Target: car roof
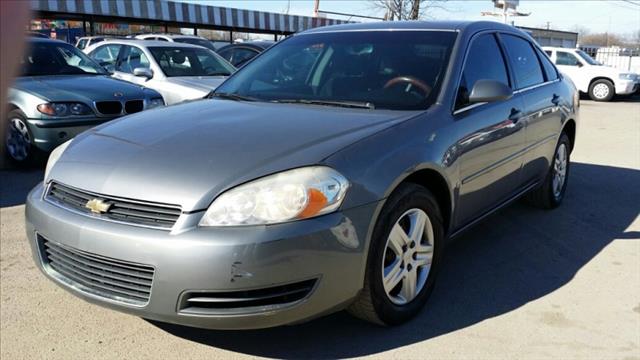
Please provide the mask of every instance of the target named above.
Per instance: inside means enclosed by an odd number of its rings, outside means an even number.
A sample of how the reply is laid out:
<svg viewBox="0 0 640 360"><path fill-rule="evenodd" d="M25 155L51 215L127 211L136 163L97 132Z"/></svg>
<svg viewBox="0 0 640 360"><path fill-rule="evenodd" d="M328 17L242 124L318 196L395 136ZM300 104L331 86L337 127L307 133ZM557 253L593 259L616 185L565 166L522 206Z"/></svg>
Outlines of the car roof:
<svg viewBox="0 0 640 360"><path fill-rule="evenodd" d="M156 40L132 39L115 39L109 39L106 41L96 44L97 45L114 44L133 45L137 45L141 47L157 47L159 46L164 47L197 48L204 48L197 45L187 43L171 42Z"/></svg>
<svg viewBox="0 0 640 360"><path fill-rule="evenodd" d="M454 31L475 30L479 31L485 29L493 29L509 31L521 31L514 27L494 21L462 21L449 20L445 21L385 21L365 23L357 23L334 25L321 27L310 29L293 35L321 33L327 33L345 31L364 31L387 30L427 30Z"/></svg>
<svg viewBox="0 0 640 360"><path fill-rule="evenodd" d="M546 46L542 46L543 49L552 50L561 50L566 51L577 50L574 48L570 48L558 47Z"/></svg>
<svg viewBox="0 0 640 360"><path fill-rule="evenodd" d="M72 46L74 45L72 45L60 40L48 38L34 37L29 37L29 41L35 43L44 43L63 44Z"/></svg>
<svg viewBox="0 0 640 360"><path fill-rule="evenodd" d="M169 38L185 38L206 39L202 37L194 35L176 34L156 33L149 33L147 34L141 34L135 35L140 37L145 36L143 37L152 36L157 36L155 37L161 36Z"/></svg>

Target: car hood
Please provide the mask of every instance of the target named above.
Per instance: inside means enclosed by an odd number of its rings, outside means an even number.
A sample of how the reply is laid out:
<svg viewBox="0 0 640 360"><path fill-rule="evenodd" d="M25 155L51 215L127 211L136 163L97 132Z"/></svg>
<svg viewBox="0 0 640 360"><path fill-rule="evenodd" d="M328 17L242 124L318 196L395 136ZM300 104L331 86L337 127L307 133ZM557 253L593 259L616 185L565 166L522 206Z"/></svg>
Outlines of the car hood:
<svg viewBox="0 0 640 360"><path fill-rule="evenodd" d="M225 76L191 76L189 77L170 77L167 81L174 84L183 86L202 91L205 95L206 94L218 87L227 77Z"/></svg>
<svg viewBox="0 0 640 360"><path fill-rule="evenodd" d="M51 172L50 178L73 187L102 194L138 200L181 205L184 212L205 209L215 197L226 189L256 178L287 169L316 164L345 146L412 116L416 112L352 109L304 105L245 102L211 99L147 111L122 118L88 131L74 139Z"/></svg>
<svg viewBox="0 0 640 360"><path fill-rule="evenodd" d="M128 99L139 99L144 97L145 88L140 86L106 76L98 75L60 75L56 76L45 76L23 77L16 79L13 87L18 90L22 90L49 101L80 101L91 102L97 100ZM114 93L119 93L119 96L115 97Z"/></svg>

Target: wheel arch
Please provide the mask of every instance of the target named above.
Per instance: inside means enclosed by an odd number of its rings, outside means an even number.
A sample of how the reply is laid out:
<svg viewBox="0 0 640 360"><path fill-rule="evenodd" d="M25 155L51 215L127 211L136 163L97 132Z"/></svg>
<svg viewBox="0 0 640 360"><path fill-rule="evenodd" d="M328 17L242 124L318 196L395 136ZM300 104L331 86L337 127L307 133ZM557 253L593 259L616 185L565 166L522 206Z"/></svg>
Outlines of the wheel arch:
<svg viewBox="0 0 640 360"><path fill-rule="evenodd" d="M604 76L599 76L595 77L590 80L588 90L590 89L594 82L598 81L599 80L606 80L610 82L613 86L615 92L615 84L614 80L608 77Z"/></svg>
<svg viewBox="0 0 640 360"><path fill-rule="evenodd" d="M575 146L576 132L576 123L574 119L568 119L565 123L562 129L562 133L564 133L568 136L571 143L570 153L571 152L572 152Z"/></svg>

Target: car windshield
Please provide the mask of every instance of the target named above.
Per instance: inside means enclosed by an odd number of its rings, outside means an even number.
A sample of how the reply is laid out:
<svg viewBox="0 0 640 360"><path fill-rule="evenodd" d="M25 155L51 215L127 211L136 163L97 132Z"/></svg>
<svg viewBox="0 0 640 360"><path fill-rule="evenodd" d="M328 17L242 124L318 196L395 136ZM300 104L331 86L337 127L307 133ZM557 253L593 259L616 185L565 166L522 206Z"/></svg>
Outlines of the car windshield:
<svg viewBox="0 0 640 360"><path fill-rule="evenodd" d="M456 33L445 31L375 31L361 32L355 31L297 35L277 44L249 63L217 89L213 95L233 95L260 101L287 102L354 107L357 103L367 108L405 110L426 109L435 101L445 74Z"/></svg>
<svg viewBox="0 0 640 360"><path fill-rule="evenodd" d="M150 47L149 49L156 61L160 66L165 75L169 77L188 76L227 76L234 72L235 68L218 55L207 49L192 47L168 47Z"/></svg>
<svg viewBox="0 0 640 360"><path fill-rule="evenodd" d="M215 48L213 44L209 41L204 39L194 38L175 38L174 41L176 42L183 43L187 43L204 47L209 49L215 52Z"/></svg>
<svg viewBox="0 0 640 360"><path fill-rule="evenodd" d="M64 75L90 74L99 75L104 75L108 74L106 70L72 45L59 42L31 42L29 52L21 59L22 69L22 76Z"/></svg>
<svg viewBox="0 0 640 360"><path fill-rule="evenodd" d="M592 65L602 65L597 61L593 59L593 58L583 51L581 50L577 50L576 53L589 64Z"/></svg>

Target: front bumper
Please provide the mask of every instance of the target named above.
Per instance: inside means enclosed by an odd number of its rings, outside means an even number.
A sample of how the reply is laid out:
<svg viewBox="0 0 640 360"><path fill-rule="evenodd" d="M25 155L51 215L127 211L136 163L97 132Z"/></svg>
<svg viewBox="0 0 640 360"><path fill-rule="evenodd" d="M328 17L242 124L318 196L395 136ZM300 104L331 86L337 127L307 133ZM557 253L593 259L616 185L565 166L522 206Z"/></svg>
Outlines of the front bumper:
<svg viewBox="0 0 640 360"><path fill-rule="evenodd" d="M371 220L379 202L307 220L278 225L225 228L197 228L202 212L181 215L178 229L165 231L114 223L74 213L43 200L43 185L39 184L28 196L26 206L26 230L35 261L45 275L67 290L88 301L145 318L190 326L217 329L238 329L261 328L299 322L344 308L362 288ZM141 306L134 306L88 293L59 280L43 262L39 236L71 248L105 257L152 266L155 270L148 302ZM302 300L275 306L220 311L193 313L181 311L181 301L187 292L251 290L302 281L316 278L314 289Z"/></svg>
<svg viewBox="0 0 640 360"><path fill-rule="evenodd" d="M34 145L39 149L45 152L49 152L59 145L81 133L93 127L116 118L105 118L91 117L93 118L44 120L40 119L26 119L33 138Z"/></svg>
<svg viewBox="0 0 640 360"><path fill-rule="evenodd" d="M640 83L637 82L633 80L620 80L616 82L615 86L615 90L616 94L621 95L625 95L632 94L638 90L640 86Z"/></svg>

